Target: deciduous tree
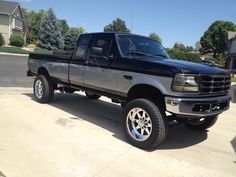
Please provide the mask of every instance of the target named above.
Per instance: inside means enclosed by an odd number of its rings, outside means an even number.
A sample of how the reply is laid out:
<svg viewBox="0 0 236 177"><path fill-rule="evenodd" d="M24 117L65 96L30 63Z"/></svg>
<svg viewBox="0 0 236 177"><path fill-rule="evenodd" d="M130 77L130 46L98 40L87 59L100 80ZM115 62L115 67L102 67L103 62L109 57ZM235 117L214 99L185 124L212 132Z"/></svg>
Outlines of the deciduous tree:
<svg viewBox="0 0 236 177"><path fill-rule="evenodd" d="M66 33L66 32L70 31L68 30L70 29L68 24L66 20L64 19L60 19L62 20L58 20L60 25L61 25L61 31L63 35L63 37Z"/></svg>
<svg viewBox="0 0 236 177"><path fill-rule="evenodd" d="M149 34L149 37L160 42L162 42L162 41L159 35L153 32Z"/></svg>
<svg viewBox="0 0 236 177"><path fill-rule="evenodd" d="M204 33L200 40L201 48L201 53L204 54L209 53L213 53L213 57L216 58L219 54L223 54L226 51L227 47L227 32L230 31L236 31L236 27L234 23L227 21L216 21L209 26L209 27Z"/></svg>
<svg viewBox="0 0 236 177"><path fill-rule="evenodd" d="M118 19L111 21L113 22L109 24L104 27L104 32L127 32L129 33L130 31L127 27L125 21L119 18L116 18Z"/></svg>

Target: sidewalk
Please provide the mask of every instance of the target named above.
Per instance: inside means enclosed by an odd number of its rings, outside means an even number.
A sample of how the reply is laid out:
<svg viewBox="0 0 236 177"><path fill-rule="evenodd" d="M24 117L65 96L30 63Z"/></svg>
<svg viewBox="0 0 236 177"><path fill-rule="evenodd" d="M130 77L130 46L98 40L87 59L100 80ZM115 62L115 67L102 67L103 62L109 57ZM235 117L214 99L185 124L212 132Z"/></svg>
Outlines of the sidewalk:
<svg viewBox="0 0 236 177"><path fill-rule="evenodd" d="M29 56L29 54L18 54L12 53L0 52L0 55L4 55L17 56Z"/></svg>

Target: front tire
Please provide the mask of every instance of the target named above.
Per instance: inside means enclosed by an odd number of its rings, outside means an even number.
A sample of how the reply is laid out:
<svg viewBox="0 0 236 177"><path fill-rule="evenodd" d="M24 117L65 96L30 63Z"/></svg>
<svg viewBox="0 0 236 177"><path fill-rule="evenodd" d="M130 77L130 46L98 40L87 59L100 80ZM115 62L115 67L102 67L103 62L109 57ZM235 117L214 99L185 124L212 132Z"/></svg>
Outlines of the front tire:
<svg viewBox="0 0 236 177"><path fill-rule="evenodd" d="M126 102L121 102L120 104L123 109L125 109L125 108L127 104Z"/></svg>
<svg viewBox="0 0 236 177"><path fill-rule="evenodd" d="M186 127L194 130L202 131L207 129L213 126L216 122L218 118L218 115L216 115L214 116L207 117L205 118L195 119L185 124Z"/></svg>
<svg viewBox="0 0 236 177"><path fill-rule="evenodd" d="M124 111L123 120L123 124L125 135L129 142L133 145L143 149L147 149L152 148L160 144L165 138L167 134L168 128L166 121L166 118L162 110L152 102L146 99L136 99L127 104Z"/></svg>
<svg viewBox="0 0 236 177"><path fill-rule="evenodd" d="M37 102L42 103L48 103L52 101L54 95L54 91L52 83L49 76L43 75L39 75L35 78L34 85L34 96Z"/></svg>
<svg viewBox="0 0 236 177"><path fill-rule="evenodd" d="M87 98L92 100L96 100L100 98L101 96L93 93L91 92L85 92Z"/></svg>

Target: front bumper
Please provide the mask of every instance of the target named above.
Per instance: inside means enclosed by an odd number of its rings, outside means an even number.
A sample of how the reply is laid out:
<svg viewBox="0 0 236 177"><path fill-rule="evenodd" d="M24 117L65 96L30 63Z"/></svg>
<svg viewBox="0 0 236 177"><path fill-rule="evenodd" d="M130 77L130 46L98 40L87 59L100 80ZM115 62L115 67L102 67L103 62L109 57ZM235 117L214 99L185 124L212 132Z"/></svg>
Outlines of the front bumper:
<svg viewBox="0 0 236 177"><path fill-rule="evenodd" d="M187 116L207 116L216 115L221 113L229 108L231 98L230 94L225 96L214 97L202 98L184 98L168 97L170 96L165 97L166 111L167 111L174 114L182 116L186 115Z"/></svg>

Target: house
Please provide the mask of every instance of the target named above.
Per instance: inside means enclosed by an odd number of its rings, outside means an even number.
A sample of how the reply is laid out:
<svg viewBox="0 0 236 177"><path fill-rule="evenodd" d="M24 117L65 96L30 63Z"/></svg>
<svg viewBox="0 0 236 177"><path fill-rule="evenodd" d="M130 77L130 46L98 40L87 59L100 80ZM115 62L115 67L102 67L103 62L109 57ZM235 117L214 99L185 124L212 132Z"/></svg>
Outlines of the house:
<svg viewBox="0 0 236 177"><path fill-rule="evenodd" d="M228 48L227 55L226 68L231 69L235 71L236 69L236 32L228 32Z"/></svg>
<svg viewBox="0 0 236 177"><path fill-rule="evenodd" d="M26 40L27 27L25 21L24 22L24 17L20 7L19 3L0 0L0 34L1 32L3 36L5 41L5 44L9 44L9 39L11 35L16 34L16 35L20 35Z"/></svg>

